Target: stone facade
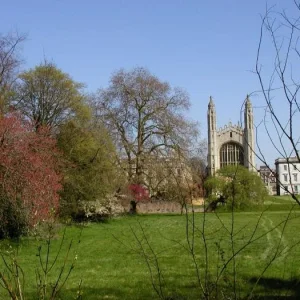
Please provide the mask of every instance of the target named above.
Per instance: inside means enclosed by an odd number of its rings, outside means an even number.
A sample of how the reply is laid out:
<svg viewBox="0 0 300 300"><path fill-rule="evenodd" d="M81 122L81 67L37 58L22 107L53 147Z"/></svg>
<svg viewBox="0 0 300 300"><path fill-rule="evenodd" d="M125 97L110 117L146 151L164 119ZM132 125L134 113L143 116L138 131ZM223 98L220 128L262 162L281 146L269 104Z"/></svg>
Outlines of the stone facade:
<svg viewBox="0 0 300 300"><path fill-rule="evenodd" d="M269 194L272 195L276 195L277 191L276 184L276 171L272 169L271 169L267 166L260 166L260 169L258 170L259 174L267 189Z"/></svg>
<svg viewBox="0 0 300 300"><path fill-rule="evenodd" d="M223 128L217 128L216 113L215 105L211 97L208 106L208 112L207 116L208 120L208 171L209 175L213 175L222 167L226 165L235 165L239 164L243 165L251 171L255 171L255 160L254 149L255 145L254 140L254 133L253 114L252 105L248 96L247 96L244 113L244 128L239 124L234 126L231 122Z"/></svg>

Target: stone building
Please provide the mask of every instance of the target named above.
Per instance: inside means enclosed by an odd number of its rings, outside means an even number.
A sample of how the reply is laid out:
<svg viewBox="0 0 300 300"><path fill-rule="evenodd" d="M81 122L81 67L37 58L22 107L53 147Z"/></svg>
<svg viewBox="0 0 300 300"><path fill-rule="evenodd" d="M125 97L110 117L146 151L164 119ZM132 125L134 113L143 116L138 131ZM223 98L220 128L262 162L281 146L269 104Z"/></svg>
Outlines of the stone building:
<svg viewBox="0 0 300 300"><path fill-rule="evenodd" d="M209 175L214 175L217 170L227 165L242 165L252 171L255 171L255 161L254 148L255 146L254 135L253 114L252 105L248 96L246 98L244 113L244 129L239 125L232 125L231 122L223 128L217 128L216 113L216 107L211 96L208 106L208 112L207 116L208 120L208 171Z"/></svg>
<svg viewBox="0 0 300 300"><path fill-rule="evenodd" d="M276 195L277 193L276 171L273 169L271 169L267 166L260 166L259 171L258 169L259 174L267 189L269 194L272 195Z"/></svg>

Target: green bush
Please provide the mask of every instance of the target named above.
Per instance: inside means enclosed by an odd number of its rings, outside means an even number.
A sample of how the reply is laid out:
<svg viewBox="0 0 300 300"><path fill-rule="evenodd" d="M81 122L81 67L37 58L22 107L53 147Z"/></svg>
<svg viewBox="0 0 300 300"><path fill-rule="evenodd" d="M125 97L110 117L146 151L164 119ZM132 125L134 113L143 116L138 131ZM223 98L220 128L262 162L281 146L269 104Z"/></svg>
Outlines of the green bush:
<svg viewBox="0 0 300 300"><path fill-rule="evenodd" d="M228 210L226 209L244 210L254 206L261 206L268 197L268 193L260 177L255 172L251 172L242 166L226 166L218 171L216 175L210 177L206 180L205 185L209 195L209 203L216 202L221 198L225 205L223 209Z"/></svg>
<svg viewBox="0 0 300 300"><path fill-rule="evenodd" d="M0 195L0 239L7 238L17 238L24 234L28 231L28 227L29 225L27 221L28 219L26 215L26 212L22 206L21 201L13 202L4 195Z"/></svg>

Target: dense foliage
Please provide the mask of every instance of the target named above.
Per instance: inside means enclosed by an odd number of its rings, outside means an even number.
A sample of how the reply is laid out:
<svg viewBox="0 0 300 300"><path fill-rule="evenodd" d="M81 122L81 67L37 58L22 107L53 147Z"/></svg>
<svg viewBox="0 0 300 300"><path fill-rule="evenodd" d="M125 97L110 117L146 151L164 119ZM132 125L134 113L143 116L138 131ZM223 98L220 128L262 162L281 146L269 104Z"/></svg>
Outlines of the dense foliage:
<svg viewBox="0 0 300 300"><path fill-rule="evenodd" d="M84 213L84 207L87 202L104 199L105 195L113 193L116 188L117 182L117 174L114 162L114 154L115 150L105 129L92 123L87 119L83 121L78 119L74 119L60 127L60 132L58 135L58 145L64 155L65 163L63 189L60 194L61 196L61 215L67 216L68 215L75 217L79 214Z"/></svg>
<svg viewBox="0 0 300 300"><path fill-rule="evenodd" d="M20 74L18 82L14 92L13 103L14 107L34 123L36 128L43 125L53 128L64 123L68 120L84 110L85 108L84 98L81 92L82 84L76 82L67 74L63 72L51 63L46 62L39 65L34 68Z"/></svg>
<svg viewBox="0 0 300 300"><path fill-rule="evenodd" d="M223 168L218 171L216 175L208 178L205 183L205 186L209 193L209 198L210 202L220 200L226 204L227 208L243 209L250 206L263 204L268 194L266 189L261 179L257 173L252 172L241 166L237 166L231 165Z"/></svg>
<svg viewBox="0 0 300 300"><path fill-rule="evenodd" d="M136 213L136 207L138 202L148 200L149 198L149 192L146 187L140 184L131 184L128 186L128 190L130 199L130 206L131 204L130 212L134 214Z"/></svg>
<svg viewBox="0 0 300 300"><path fill-rule="evenodd" d="M61 187L60 182L61 178L58 172L59 154L56 147L56 140L51 137L47 128L41 128L35 132L31 123L22 121L19 115L11 114L0 119L0 180L1 184L0 189L1 201L0 214L1 212L0 223L0 236L11 235L9 226L19 227L18 223L22 227L32 226L39 221L49 218L51 213L58 210L59 202L58 192Z"/></svg>

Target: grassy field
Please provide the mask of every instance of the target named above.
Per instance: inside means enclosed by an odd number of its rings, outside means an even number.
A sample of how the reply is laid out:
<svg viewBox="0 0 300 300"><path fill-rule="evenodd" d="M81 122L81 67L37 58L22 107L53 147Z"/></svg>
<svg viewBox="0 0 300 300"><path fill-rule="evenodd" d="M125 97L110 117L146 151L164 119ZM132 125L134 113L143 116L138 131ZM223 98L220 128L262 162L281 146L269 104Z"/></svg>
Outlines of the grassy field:
<svg viewBox="0 0 300 300"><path fill-rule="evenodd" d="M78 284L82 278L83 299L157 299L152 283L157 288L161 287L161 293L170 299L201 299L204 286L220 299L233 297L242 298L250 294L257 295L268 295L269 299L276 296L286 297L292 296L299 300L300 258L299 254L300 230L300 214L298 210L287 210L291 205L288 198L278 200L286 202L273 205L282 205L286 203L285 210L277 211L270 208L264 212L249 212L210 214L198 213L194 215L142 215L115 219L103 224L86 224L82 231L79 226L67 226L66 237L62 252L66 253L70 241L73 240L69 263L76 256L75 266L60 296L64 299L74 299L78 290ZM25 274L25 289L27 299L35 299L35 269L39 266L37 252L38 246L42 244L42 252L45 258L46 242L31 237L23 239L17 243L10 241L1 241L1 252L14 249L18 249L18 262L22 267ZM60 243L63 227L61 227L51 244L51 260L53 260ZM61 256L52 272L50 278L53 281L63 261ZM0 299L6 299L4 291L0 288ZM187 241L187 236L193 250L192 255ZM231 259L233 253L237 253L235 259ZM151 276L148 266L152 271L152 281ZM3 262L0 269L4 270ZM199 272L197 277L196 264ZM263 278L256 284L259 277Z"/></svg>

